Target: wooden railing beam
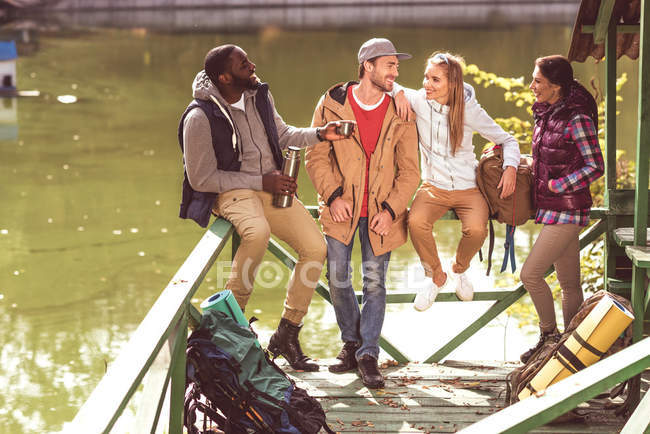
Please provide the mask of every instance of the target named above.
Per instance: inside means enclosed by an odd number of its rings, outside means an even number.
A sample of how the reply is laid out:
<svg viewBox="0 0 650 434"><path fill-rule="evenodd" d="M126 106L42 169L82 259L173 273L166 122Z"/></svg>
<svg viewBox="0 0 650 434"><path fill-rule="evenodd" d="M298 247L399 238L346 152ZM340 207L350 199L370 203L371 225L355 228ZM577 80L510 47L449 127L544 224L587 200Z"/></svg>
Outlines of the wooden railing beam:
<svg viewBox="0 0 650 434"><path fill-rule="evenodd" d="M460 432L464 434L505 433L518 433L527 432L552 420L617 384L624 381L650 367L650 337L626 348L611 356L606 358L583 370L570 376L546 389L540 397L532 396L514 404L468 427Z"/></svg>
<svg viewBox="0 0 650 434"><path fill-rule="evenodd" d="M646 392L642 400L628 420L619 434L631 434L646 433L650 425L650 393Z"/></svg>
<svg viewBox="0 0 650 434"><path fill-rule="evenodd" d="M108 371L100 381L71 423L64 426L64 432L77 433L102 433L109 432L126 406L173 329L184 314L191 299L206 274L226 244L233 231L232 226L229 222L219 219L211 225L167 286L121 351L115 361L109 365Z"/></svg>

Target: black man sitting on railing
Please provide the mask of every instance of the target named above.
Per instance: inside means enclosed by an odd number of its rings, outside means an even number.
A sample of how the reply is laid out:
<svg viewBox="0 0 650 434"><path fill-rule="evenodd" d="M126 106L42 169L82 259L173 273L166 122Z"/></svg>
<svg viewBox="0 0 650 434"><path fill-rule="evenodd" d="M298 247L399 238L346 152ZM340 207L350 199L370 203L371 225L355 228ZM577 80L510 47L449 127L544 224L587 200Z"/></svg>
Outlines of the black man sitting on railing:
<svg viewBox="0 0 650 434"><path fill-rule="evenodd" d="M231 290L243 311L252 292L256 273L267 247L271 232L297 251L299 258L288 285L283 314L277 330L270 339L269 349L275 356L283 355L295 370L317 371L319 366L303 354L297 337L321 272L326 253L326 244L314 219L296 198L288 208L277 208L272 205L273 193L295 194L297 186L293 178L280 174L282 150L290 146L304 147L326 140L336 140L343 137L335 133L336 123L330 123L320 128L296 128L286 124L276 110L267 84L261 83L255 73L256 68L241 48L234 45L222 45L211 50L206 54L204 71L199 72L193 83L193 100L184 112L179 125L179 142L184 155L185 174L180 217L192 219L205 228L208 224L211 213L229 220L241 238L241 243L232 262L232 269L225 287Z"/></svg>

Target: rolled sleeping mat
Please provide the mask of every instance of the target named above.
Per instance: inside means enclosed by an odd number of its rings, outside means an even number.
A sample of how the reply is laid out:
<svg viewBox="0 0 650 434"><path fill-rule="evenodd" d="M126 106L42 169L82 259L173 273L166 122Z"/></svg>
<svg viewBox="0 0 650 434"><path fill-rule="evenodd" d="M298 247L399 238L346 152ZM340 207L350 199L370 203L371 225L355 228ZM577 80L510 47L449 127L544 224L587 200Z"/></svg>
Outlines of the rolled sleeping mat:
<svg viewBox="0 0 650 434"><path fill-rule="evenodd" d="M209 309L220 311L225 313L241 325L246 327L250 326L248 322L237 302L234 296L230 290L224 290L213 295L201 303L200 307L204 312Z"/></svg>
<svg viewBox="0 0 650 434"><path fill-rule="evenodd" d="M519 394L518 398L522 400L535 393L543 391L549 386L593 364L602 358L616 340L634 319L633 314L613 298L605 295L596 305L536 375Z"/></svg>
<svg viewBox="0 0 650 434"><path fill-rule="evenodd" d="M213 295L202 302L200 306L203 312L210 309L224 312L242 326L248 328L250 327L249 323L243 313L234 296L230 290L224 290ZM261 348L261 346L257 339L255 341L257 347Z"/></svg>

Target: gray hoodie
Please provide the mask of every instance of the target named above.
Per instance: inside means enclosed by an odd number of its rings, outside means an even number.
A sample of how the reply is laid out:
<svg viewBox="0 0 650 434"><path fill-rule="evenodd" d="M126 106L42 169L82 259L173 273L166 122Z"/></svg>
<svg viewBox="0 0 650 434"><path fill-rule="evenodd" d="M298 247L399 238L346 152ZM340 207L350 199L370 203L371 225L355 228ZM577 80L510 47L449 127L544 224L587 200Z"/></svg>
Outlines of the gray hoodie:
<svg viewBox="0 0 650 434"><path fill-rule="evenodd" d="M241 101L233 105L228 104L220 94L217 88L207 76L204 71L200 71L195 78L192 86L194 99L211 100L211 95L218 100L225 115L230 118L235 128L238 143L241 147L240 159L241 165L239 172L219 170L213 148L209 121L203 111L197 107L188 113L183 123L184 163L190 185L197 191L219 193L235 189L243 189L262 190L262 175L274 171L276 167L263 123L255 107L256 90L245 90ZM281 149L285 149L289 146L305 147L319 142L315 128L298 128L287 125L274 108L274 117ZM245 110L234 106L242 104ZM270 101L274 105L272 96L269 92Z"/></svg>

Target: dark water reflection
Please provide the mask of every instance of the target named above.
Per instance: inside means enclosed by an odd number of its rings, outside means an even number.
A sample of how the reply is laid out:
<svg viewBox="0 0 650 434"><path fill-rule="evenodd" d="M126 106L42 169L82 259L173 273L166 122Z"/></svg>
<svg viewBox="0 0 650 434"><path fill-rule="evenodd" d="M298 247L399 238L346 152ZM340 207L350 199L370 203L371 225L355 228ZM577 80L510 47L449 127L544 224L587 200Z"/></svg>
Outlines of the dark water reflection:
<svg viewBox="0 0 650 434"><path fill-rule="evenodd" d="M446 48L463 54L469 62L501 75L528 77L535 56L567 50L571 28L559 25L527 25L508 29L445 29L369 28L339 32L319 31L302 32L268 29L253 33L173 35L133 31L102 30L79 34L58 33L40 36L39 51L18 60L18 88L41 90L41 97L19 99L16 105L18 136L0 142L0 250L0 389L0 433L56 431L75 414L105 370L202 234L200 227L177 218L182 164L175 133L179 116L191 97L191 82L209 48L229 41L244 47L258 67L258 75L271 84L278 108L288 123L305 127L311 120L313 108L323 90L336 82L355 78L357 46L370 37L381 35L391 38L399 49L412 53L415 60L402 62L400 81L409 86L418 86L425 57L435 48ZM319 357L333 357L338 351L338 332L331 309L320 298L313 303L302 336L306 352ZM280 315L284 276L276 276L271 265L262 277L267 282L279 279L273 286L256 288L249 310L261 319L258 326L262 339L267 340ZM410 244L397 250L392 258L396 269L388 285L392 288L404 287L405 269L417 276L419 266ZM478 89L479 100L493 116L524 115L503 101L498 91ZM437 226L442 256L450 258L459 235L458 223L450 222ZM213 272L196 295L196 303L221 288L227 268ZM390 322L390 335L403 340L402 348L414 347L406 336L413 335L410 324ZM518 255L521 263L534 238L535 228L531 225L518 236ZM303 202L314 205L316 196L303 169L299 181ZM632 150L633 125L620 126L622 147ZM576 67L583 78L602 70L590 64ZM388 312L399 319L412 314L409 305ZM423 316L429 329L449 327L435 322L437 316ZM626 110L634 110L636 102L632 92L624 96ZM61 104L56 96L75 94L77 103ZM632 91L637 79L630 62L621 63L629 71ZM440 344L432 332L431 342L418 346L430 348ZM506 274L506 285L515 279Z"/></svg>

